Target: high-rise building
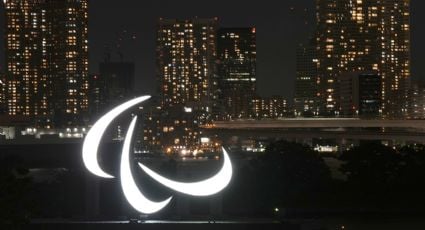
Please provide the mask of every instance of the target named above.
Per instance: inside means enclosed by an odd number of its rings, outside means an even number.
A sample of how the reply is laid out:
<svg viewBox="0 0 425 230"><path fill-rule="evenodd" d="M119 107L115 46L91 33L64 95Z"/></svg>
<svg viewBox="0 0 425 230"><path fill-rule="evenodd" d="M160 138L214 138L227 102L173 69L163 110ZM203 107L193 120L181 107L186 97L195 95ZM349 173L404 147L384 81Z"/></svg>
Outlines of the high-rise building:
<svg viewBox="0 0 425 230"><path fill-rule="evenodd" d="M42 126L49 126L53 124L57 126L67 125L81 122L81 118L85 115L88 109L88 37L87 33L88 23L88 0L65 0L61 1L35 0L5 0L6 24L5 36L6 40L6 96L9 115L21 115L33 118Z"/></svg>
<svg viewBox="0 0 425 230"><path fill-rule="evenodd" d="M217 97L216 56L216 35L218 19L200 19L196 18L188 20L166 19L160 19L159 24L157 38L157 61L158 75L160 86L161 108L163 115L161 119L162 134L161 139L162 146L164 150L177 148L192 149L196 149L200 142L200 130L198 126L204 124L210 120L213 114L213 108L216 108Z"/></svg>
<svg viewBox="0 0 425 230"><path fill-rule="evenodd" d="M310 116L314 115L318 112L317 103L317 96L318 92L317 85L317 62L316 47L313 45L301 45L297 48L296 71L295 91L294 104L296 116Z"/></svg>
<svg viewBox="0 0 425 230"><path fill-rule="evenodd" d="M322 110L323 114L333 115L341 109L338 100L338 77L345 72L368 71L376 71L381 78L381 91L383 116L401 116L406 102L406 91L410 74L410 0L367 1L363 0L316 0L317 33L316 38L318 62L319 95L323 106Z"/></svg>
<svg viewBox="0 0 425 230"><path fill-rule="evenodd" d="M371 72L354 72L350 73L343 73L338 79L339 90L340 116L373 118L379 117L382 111L381 110L381 78L377 73Z"/></svg>
<svg viewBox="0 0 425 230"><path fill-rule="evenodd" d="M425 82L423 81L413 81L411 85L409 91L409 98L408 102L409 102L408 114L410 119L424 119L425 117Z"/></svg>
<svg viewBox="0 0 425 230"><path fill-rule="evenodd" d="M200 19L197 18L188 20L166 19L160 19L157 34L157 60L158 76L160 84L160 91L162 99L162 106L165 110L170 107L185 105L200 108L210 112L216 98L217 81L215 76L216 46L216 41L217 19Z"/></svg>
<svg viewBox="0 0 425 230"><path fill-rule="evenodd" d="M89 91L88 95L89 99L89 113L91 120L97 120L99 115L101 115L107 107L108 106L107 101L107 97L106 93L107 91L106 87L107 87L106 81L102 75L98 74L90 74L89 77Z"/></svg>
<svg viewBox="0 0 425 230"><path fill-rule="evenodd" d="M252 100L256 94L256 33L255 28L223 28L218 30L217 39L218 70L219 82L219 93L220 101L223 105L224 114L221 114L235 118L246 118L252 116Z"/></svg>

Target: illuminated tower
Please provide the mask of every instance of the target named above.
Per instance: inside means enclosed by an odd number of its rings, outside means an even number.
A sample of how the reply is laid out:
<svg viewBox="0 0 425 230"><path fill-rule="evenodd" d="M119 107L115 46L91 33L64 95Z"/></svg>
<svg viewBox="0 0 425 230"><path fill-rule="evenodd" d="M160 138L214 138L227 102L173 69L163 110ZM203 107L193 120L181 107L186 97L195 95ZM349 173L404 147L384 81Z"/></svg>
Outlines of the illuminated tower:
<svg viewBox="0 0 425 230"><path fill-rule="evenodd" d="M254 99L256 92L256 35L255 28L223 28L218 31L217 40L217 51L219 63L218 68L220 96L220 100L224 105L225 114L235 118L238 117L242 117L246 118L252 116L252 100Z"/></svg>
<svg viewBox="0 0 425 230"><path fill-rule="evenodd" d="M216 49L216 37L217 19L200 19L197 18L188 20L166 19L160 19L157 34L157 70L160 87L161 108L162 114L160 121L160 125L162 128L161 144L164 150L173 149L182 149L193 150L197 149L200 142L200 136L201 132L197 126L204 124L211 119L212 113L212 109L216 107L215 105L217 97L217 82L215 73Z"/></svg>
<svg viewBox="0 0 425 230"><path fill-rule="evenodd" d="M195 19L187 20L165 19L160 19L157 36L157 59L158 75L161 89L162 105L165 108L172 107L176 105L184 105L210 111L212 104L215 99L215 89L217 82L214 78L216 50L216 35L217 19Z"/></svg>
<svg viewBox="0 0 425 230"><path fill-rule="evenodd" d="M345 72L376 71L381 78L383 116L401 116L405 107L406 90L410 76L410 29L409 0L379 0L375 1L355 0L316 0L317 33L316 37L318 61L318 68L319 96L323 105L322 112L330 115L338 114L339 110L337 78Z"/></svg>
<svg viewBox="0 0 425 230"><path fill-rule="evenodd" d="M88 88L88 39L87 35L88 19L87 0L64 0L60 1L38 0L5 0L6 20L6 77L8 109L9 115L21 115L33 118L41 125L49 126L53 124L57 126L79 123L81 116L87 112L88 106L87 92Z"/></svg>

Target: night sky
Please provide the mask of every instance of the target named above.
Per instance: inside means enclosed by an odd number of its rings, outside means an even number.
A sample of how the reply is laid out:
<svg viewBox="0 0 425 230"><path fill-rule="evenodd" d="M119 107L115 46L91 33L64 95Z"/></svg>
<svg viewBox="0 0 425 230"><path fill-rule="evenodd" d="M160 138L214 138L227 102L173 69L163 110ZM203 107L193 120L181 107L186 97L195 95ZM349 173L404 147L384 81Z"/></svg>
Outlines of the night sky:
<svg viewBox="0 0 425 230"><path fill-rule="evenodd" d="M134 61L136 65L136 89L144 93L154 93L156 88L155 67L155 43L156 25L159 17L168 18L191 18L197 16L201 18L218 17L221 27L244 27L255 26L257 30L257 51L258 89L261 96L279 95L292 98L295 78L296 50L297 44L307 42L314 32L314 0L266 0L258 1L236 0L217 0L211 1L187 0L91 0L89 6L89 33L90 73L98 73L98 63L104 59L105 51L109 50L116 61L122 52L125 61ZM425 79L425 72L424 68L425 60L425 33L422 24L425 20L424 8L425 2L421 0L411 0L412 10L412 77ZM0 21L0 25L4 24L3 16ZM2 48L5 41L0 41ZM4 62L4 58L1 54L1 61ZM4 13L2 8L0 13Z"/></svg>

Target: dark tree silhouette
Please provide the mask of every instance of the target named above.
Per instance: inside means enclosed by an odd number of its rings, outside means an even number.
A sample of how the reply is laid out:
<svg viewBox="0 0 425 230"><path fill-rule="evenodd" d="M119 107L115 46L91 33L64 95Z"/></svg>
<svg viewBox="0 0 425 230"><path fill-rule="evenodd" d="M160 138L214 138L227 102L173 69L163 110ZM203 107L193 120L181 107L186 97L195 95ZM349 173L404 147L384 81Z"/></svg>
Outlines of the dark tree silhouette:
<svg viewBox="0 0 425 230"><path fill-rule="evenodd" d="M353 206L357 205L366 208L373 208L389 210L402 210L407 209L412 210L425 207L424 198L425 162L425 152L423 146L405 146L399 149L392 148L376 143L366 143L352 149L343 153L340 159L346 162L340 168L348 177L347 184L348 188L345 195L352 201Z"/></svg>
<svg viewBox="0 0 425 230"><path fill-rule="evenodd" d="M278 141L271 144L267 147L266 152L260 159L261 164L260 173L263 179L261 181L264 187L262 191L265 197L269 197L272 205L288 208L294 207L301 208L311 208L321 206L326 201L322 198L329 184L330 180L330 171L319 154L308 146L296 143L283 141Z"/></svg>

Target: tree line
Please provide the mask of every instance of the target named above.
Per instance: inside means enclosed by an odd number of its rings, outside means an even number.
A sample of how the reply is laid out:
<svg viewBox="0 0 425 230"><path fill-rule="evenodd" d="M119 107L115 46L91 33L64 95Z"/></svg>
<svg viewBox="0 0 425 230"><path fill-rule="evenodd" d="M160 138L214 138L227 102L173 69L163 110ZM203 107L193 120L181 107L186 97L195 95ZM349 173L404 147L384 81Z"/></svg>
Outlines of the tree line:
<svg viewBox="0 0 425 230"><path fill-rule="evenodd" d="M404 213L408 214L425 212L425 145L408 145L397 148L392 148L376 142L363 143L344 152L335 158L342 162L338 170L345 175L345 179L336 178L332 176L330 168L325 162L322 156L307 145L284 141L277 141L270 144L266 149L265 153L252 160L235 172L235 177L230 187L226 192L225 197L226 210L230 213L245 212L246 215L287 215L327 215L332 214L336 215L370 213L387 215Z"/></svg>

